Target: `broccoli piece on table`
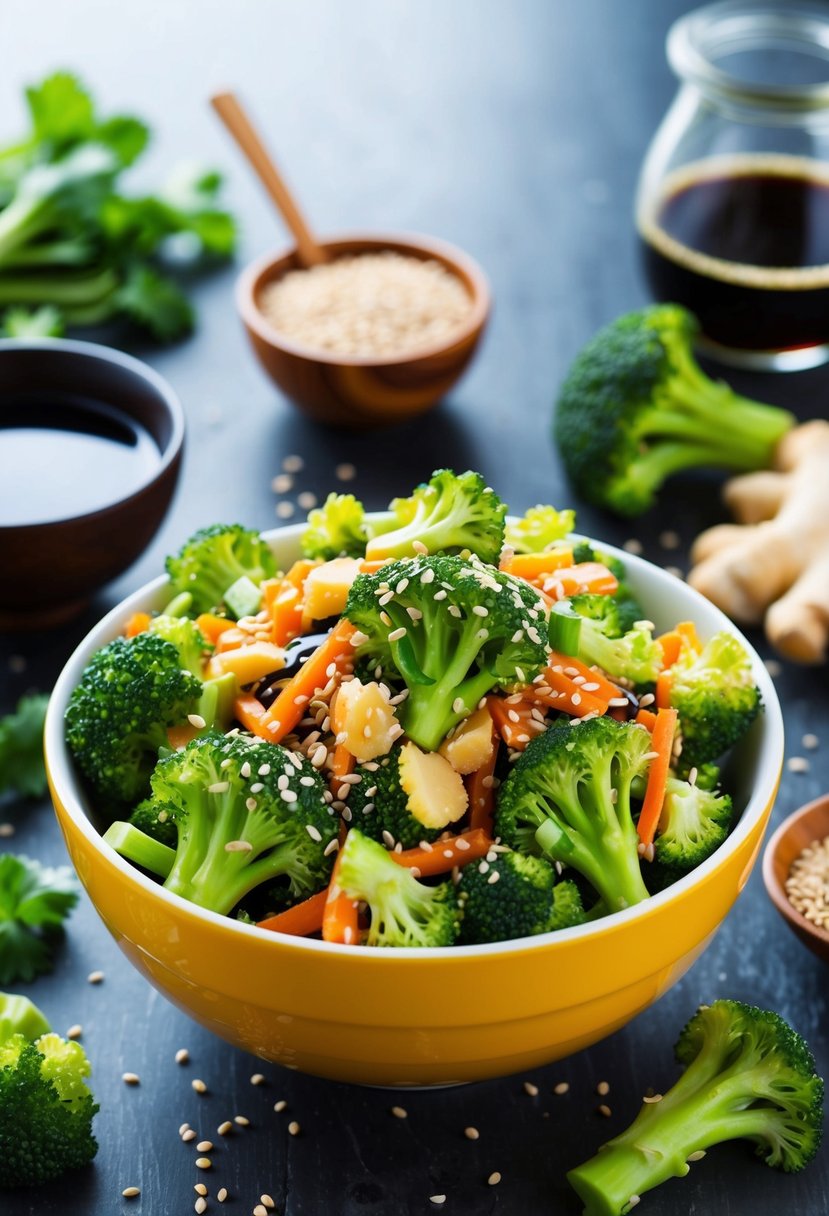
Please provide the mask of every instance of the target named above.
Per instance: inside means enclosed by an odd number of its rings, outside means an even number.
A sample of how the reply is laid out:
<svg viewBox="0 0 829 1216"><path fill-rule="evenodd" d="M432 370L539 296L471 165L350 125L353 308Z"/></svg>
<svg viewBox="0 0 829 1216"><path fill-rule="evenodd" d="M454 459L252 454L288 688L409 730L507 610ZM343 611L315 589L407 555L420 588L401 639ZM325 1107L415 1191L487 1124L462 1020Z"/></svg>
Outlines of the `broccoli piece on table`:
<svg viewBox="0 0 829 1216"><path fill-rule="evenodd" d="M42 866L39 862L21 855L3 854L0 858L0 984L8 984L19 980L30 981L37 975L51 971L53 963L53 947L66 918L77 903L79 888L73 872L66 866L54 868Z"/></svg>
<svg viewBox="0 0 829 1216"><path fill-rule="evenodd" d="M166 561L166 569L171 581L173 593L191 593L193 613L208 612L223 604L225 592L240 579L247 577L256 587L276 573L276 564L269 547L256 531L250 530L238 524L214 524L198 530L185 541L178 554L169 556Z"/></svg>
<svg viewBox="0 0 829 1216"><path fill-rule="evenodd" d="M397 863L383 846L352 827L340 852L338 867L338 885L348 898L367 903L371 922L365 936L365 945L380 947L435 947L453 945L458 935L460 916L457 893L451 880L429 887L414 877L408 868Z"/></svg>
<svg viewBox="0 0 829 1216"><path fill-rule="evenodd" d="M665 304L626 314L598 332L576 357L561 388L556 408L554 435L566 469L576 490L588 501L628 516L639 514L651 506L665 478L681 470L699 466L720 466L738 471L769 467L777 443L795 421L789 412L736 395L724 381L713 381L700 370L691 348L698 329L695 317L677 305Z"/></svg>
<svg viewBox="0 0 829 1216"><path fill-rule="evenodd" d="M538 593L529 584L473 559L442 555L404 559L384 566L374 574L359 575L350 589L344 613L365 637L356 653L382 665L385 673L395 669L410 691L397 713L409 737L429 752L435 750L449 730L476 708L480 699L494 687L530 682L547 661L546 609Z"/></svg>
<svg viewBox="0 0 829 1216"><path fill-rule="evenodd" d="M101 800L134 804L148 793L150 775L157 759L159 749L167 746L167 728L185 723L189 714L196 712L203 683L181 667L179 650L174 644L151 632L143 632L130 639L117 638L93 655L69 701L66 712L66 738L77 764Z"/></svg>
<svg viewBox="0 0 829 1216"><path fill-rule="evenodd" d="M364 835L381 842L389 839L407 849L415 847L423 840L430 842L439 837L442 828L429 828L413 813L410 793L405 789L401 776L400 763L403 745L397 742L386 756L370 763L369 769L360 764L355 771L362 780L353 785L349 804L355 824Z"/></svg>
<svg viewBox="0 0 829 1216"><path fill-rule="evenodd" d="M647 772L651 737L643 727L602 717L583 721L576 726L554 726L531 741L509 773L499 791L495 820L496 832L511 847L521 852L540 853L579 872L591 883L611 913L649 898L639 865L638 838L631 812L631 781Z"/></svg>
<svg viewBox="0 0 829 1216"><path fill-rule="evenodd" d="M164 883L167 889L201 906L225 915L256 886L284 875L296 900L314 893L327 883L334 859L324 851L337 834L337 822L323 798L324 785L317 771L305 759L281 746L243 735L228 736L210 731L193 740L185 749L161 758L152 775L153 798L168 807L177 831L175 862Z"/></svg>
<svg viewBox="0 0 829 1216"><path fill-rule="evenodd" d="M682 740L682 760L684 765L701 765L715 760L741 739L761 710L760 692L754 681L750 656L737 638L727 631L714 634L698 656L686 647L672 668L670 703L677 709Z"/></svg>
<svg viewBox="0 0 829 1216"><path fill-rule="evenodd" d="M656 862L679 875L693 869L714 852L728 835L733 819L732 799L727 795L718 794L676 778L669 778L654 847Z"/></svg>
<svg viewBox="0 0 829 1216"><path fill-rule="evenodd" d="M471 551L483 561L497 564L503 546L506 506L478 473L470 471L460 474L443 469L434 472L429 482L416 488L410 498L394 500L390 507L400 521L397 528L371 537L366 547L366 556L369 560L406 557L415 554L414 541L423 544L428 553Z"/></svg>
<svg viewBox="0 0 829 1216"><path fill-rule="evenodd" d="M805 1167L816 1156L822 1133L823 1080L816 1075L814 1058L805 1042L779 1015L733 1000L720 1000L700 1008L681 1033L674 1052L686 1071L658 1103L645 1103L630 1128L604 1145L593 1159L567 1173L568 1180L585 1204L585 1216L617 1216L630 1210L632 1196L640 1196L670 1178L687 1176L691 1161L717 1143L735 1139L750 1139L767 1165L792 1173Z"/></svg>
<svg viewBox="0 0 829 1216"><path fill-rule="evenodd" d="M543 858L514 852L500 852L495 861L484 864L473 862L463 867L457 889L462 911L459 944L481 944L531 936L568 925L584 921L584 912L579 894L573 883L567 881L556 886L556 875L552 866ZM499 874L496 882L491 879L494 873Z"/></svg>
<svg viewBox="0 0 829 1216"><path fill-rule="evenodd" d="M321 507L309 511L306 528L301 537L302 551L307 558L329 560L342 556L361 557L365 554L367 536L364 505L353 495L331 492Z"/></svg>
<svg viewBox="0 0 829 1216"><path fill-rule="evenodd" d="M14 1035L22 1035L26 1041L31 1042L50 1031L50 1025L41 1011L25 996L0 992L0 1046Z"/></svg>
<svg viewBox="0 0 829 1216"><path fill-rule="evenodd" d="M0 796L9 791L22 797L38 797L44 794L47 788L47 781L43 756L43 728L49 697L45 694L32 694L21 697L14 712L0 718Z"/></svg>
<svg viewBox="0 0 829 1216"><path fill-rule="evenodd" d="M545 551L570 534L575 526L575 512L570 509L560 511L548 505L539 504L529 509L520 519L512 521L507 519L505 527L505 544L516 553L536 553Z"/></svg>
<svg viewBox="0 0 829 1216"><path fill-rule="evenodd" d="M582 618L577 655L586 663L600 667L612 679L625 679L636 685L649 684L656 680L662 664L662 652L649 627L639 620L625 632L622 627L618 606L612 597L592 594L582 594L573 597L570 602L573 608Z"/></svg>
<svg viewBox="0 0 829 1216"><path fill-rule="evenodd" d="M66 1040L53 1033L44 1033L32 1043L22 1034L14 1034L0 1045L0 1189L38 1186L89 1163L97 1152L97 1143L92 1132L92 1119L99 1109L85 1082L92 1069L79 1042Z"/></svg>

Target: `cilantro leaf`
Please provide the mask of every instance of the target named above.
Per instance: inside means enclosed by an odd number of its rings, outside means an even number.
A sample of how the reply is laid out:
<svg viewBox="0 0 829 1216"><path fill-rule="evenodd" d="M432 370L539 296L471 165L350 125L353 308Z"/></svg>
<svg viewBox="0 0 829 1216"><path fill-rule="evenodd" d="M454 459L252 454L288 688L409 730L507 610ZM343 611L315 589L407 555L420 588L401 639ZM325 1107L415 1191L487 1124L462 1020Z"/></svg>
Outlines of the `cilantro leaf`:
<svg viewBox="0 0 829 1216"><path fill-rule="evenodd" d="M119 303L121 308L133 321L150 330L155 337L163 341L171 341L189 332L193 327L194 319L193 310L186 297L172 281L147 265L136 265L129 273L125 283L119 292Z"/></svg>
<svg viewBox="0 0 829 1216"><path fill-rule="evenodd" d="M68 867L50 868L23 856L7 854L0 857L0 984L5 985L21 980L28 981L52 968L52 948L56 932L78 900L77 882Z"/></svg>
<svg viewBox="0 0 829 1216"><path fill-rule="evenodd" d="M49 304L35 309L30 309L20 306L9 308L3 316L0 328L0 336L20 338L60 337L64 331L63 320L58 310ZM0 720L0 793L3 787L3 726ZM33 790L35 794L43 792L45 781L42 789ZM19 791L29 793L28 789Z"/></svg>
<svg viewBox="0 0 829 1216"><path fill-rule="evenodd" d="M49 698L44 694L33 694L21 697L15 712L0 719L0 793L11 791L22 796L38 797L46 793L47 783L43 755L43 729L46 710ZM35 315L55 311L51 309L40 309ZM9 317L7 313L5 320L8 327ZM29 330L29 337L35 331Z"/></svg>

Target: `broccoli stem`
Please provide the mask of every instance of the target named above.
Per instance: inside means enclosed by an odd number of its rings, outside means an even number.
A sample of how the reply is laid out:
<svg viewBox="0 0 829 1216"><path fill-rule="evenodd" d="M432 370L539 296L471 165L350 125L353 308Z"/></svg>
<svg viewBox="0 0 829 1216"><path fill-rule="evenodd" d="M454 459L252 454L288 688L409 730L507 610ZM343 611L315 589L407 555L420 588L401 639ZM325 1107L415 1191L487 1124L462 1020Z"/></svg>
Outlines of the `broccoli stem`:
<svg viewBox="0 0 829 1216"><path fill-rule="evenodd" d="M435 751L449 730L476 708L478 702L493 686L495 679L491 673L482 669L471 672L482 643L476 636L481 621L477 620L467 626L452 657L439 664L432 662L426 664L434 670L443 670L433 684L409 686L409 695L404 703L403 718L407 734L416 743L427 751ZM455 710L454 705L459 700L462 704L461 710Z"/></svg>
<svg viewBox="0 0 829 1216"><path fill-rule="evenodd" d="M584 875L597 891L607 912L619 911L643 901L650 896L641 874L636 846L621 833L604 833L599 839L590 840L595 834L586 829L584 835L573 830L565 832L554 819L546 818L535 833L536 842L543 852L554 860L571 866Z"/></svg>
<svg viewBox="0 0 829 1216"><path fill-rule="evenodd" d="M151 837L131 824L121 821L115 821L107 830L103 837L104 842L114 849L119 855L163 879L169 874L175 859L175 850Z"/></svg>

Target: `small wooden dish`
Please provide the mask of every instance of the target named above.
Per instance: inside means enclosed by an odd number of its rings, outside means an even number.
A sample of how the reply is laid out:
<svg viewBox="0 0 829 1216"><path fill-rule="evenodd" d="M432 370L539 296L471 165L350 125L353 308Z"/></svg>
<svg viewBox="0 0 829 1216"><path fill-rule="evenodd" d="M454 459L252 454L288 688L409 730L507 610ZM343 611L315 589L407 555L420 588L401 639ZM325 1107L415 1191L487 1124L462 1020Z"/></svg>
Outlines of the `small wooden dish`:
<svg viewBox="0 0 829 1216"><path fill-rule="evenodd" d="M825 961L829 961L829 931L814 925L795 909L787 897L785 886L792 864L803 849L829 835L829 793L806 805L785 819L772 836L766 847L763 860L763 877L767 893L778 911L792 930L805 945Z"/></svg>
<svg viewBox="0 0 829 1216"><path fill-rule="evenodd" d="M425 237L409 235L393 236L357 234L317 242L328 258L389 250L424 260L437 260L460 279L471 296L471 309L449 340L386 358L346 356L301 346L281 334L268 321L260 308L263 290L289 270L302 267L296 247L258 259L243 271L237 284L236 304L259 361L272 380L300 409L318 421L360 430L397 423L430 409L448 392L468 365L484 329L490 309L490 291L482 270L470 257L452 245Z"/></svg>

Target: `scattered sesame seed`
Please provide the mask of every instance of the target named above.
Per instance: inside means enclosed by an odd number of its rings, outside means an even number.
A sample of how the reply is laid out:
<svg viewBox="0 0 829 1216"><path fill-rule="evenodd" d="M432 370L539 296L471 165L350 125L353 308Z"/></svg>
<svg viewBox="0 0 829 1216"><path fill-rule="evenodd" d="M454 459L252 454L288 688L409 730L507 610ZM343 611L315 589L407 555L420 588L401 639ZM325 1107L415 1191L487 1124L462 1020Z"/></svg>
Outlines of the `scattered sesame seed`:
<svg viewBox="0 0 829 1216"><path fill-rule="evenodd" d="M228 1119L227 1121L222 1122L217 1129L217 1133L222 1136L228 1135L233 1129L233 1125Z"/></svg>
<svg viewBox="0 0 829 1216"><path fill-rule="evenodd" d="M313 492L307 491L301 491L297 497L297 502L300 508L307 511L316 507L318 501L317 497Z"/></svg>
<svg viewBox="0 0 829 1216"><path fill-rule="evenodd" d="M622 548L628 553L636 555L642 554L643 550L642 542L636 538L630 538L624 542Z"/></svg>
<svg viewBox="0 0 829 1216"><path fill-rule="evenodd" d="M214 1147L213 1143L207 1139L199 1142L196 1146L197 1151L203 1153L207 1153L212 1151Z"/></svg>
<svg viewBox="0 0 829 1216"><path fill-rule="evenodd" d="M773 678L779 676L782 672L783 668L781 663L777 660L773 658L764 660L764 664L769 674Z"/></svg>
<svg viewBox="0 0 829 1216"><path fill-rule="evenodd" d="M683 570L679 567L670 565L664 567L665 573L666 573L680 580L684 580L685 575Z"/></svg>
<svg viewBox="0 0 829 1216"><path fill-rule="evenodd" d="M294 473L301 471L304 467L305 463L301 456L292 454L285 457L282 462L282 468L285 472Z"/></svg>
<svg viewBox="0 0 829 1216"><path fill-rule="evenodd" d="M128 1199L137 1198L141 1193L139 1188L135 1186L130 1186L122 1189L122 1197Z"/></svg>
<svg viewBox="0 0 829 1216"><path fill-rule="evenodd" d="M610 1117L612 1112L610 1107L606 1104L600 1104L597 1108L597 1112L604 1117Z"/></svg>
<svg viewBox="0 0 829 1216"><path fill-rule="evenodd" d="M444 1204L446 1200L446 1194L436 1194L429 1197L431 1203L439 1206Z"/></svg>
<svg viewBox="0 0 829 1216"><path fill-rule="evenodd" d="M255 1206L253 1210L253 1216L267 1216L267 1210L264 1205L260 1203Z"/></svg>
<svg viewBox="0 0 829 1216"><path fill-rule="evenodd" d="M660 533L659 538L659 542L662 547L669 550L673 550L679 548L681 541L679 534L675 531L671 530L667 530Z"/></svg>
<svg viewBox="0 0 829 1216"><path fill-rule="evenodd" d="M348 462L344 462L337 465L335 469L335 475L339 481L349 481L354 479L356 475L356 469L354 465Z"/></svg>
<svg viewBox="0 0 829 1216"><path fill-rule="evenodd" d="M464 1129L464 1136L468 1139L474 1141L478 1140L480 1136L478 1129L473 1126L469 1126Z"/></svg>
<svg viewBox="0 0 829 1216"><path fill-rule="evenodd" d="M283 473L275 476L271 482L271 488L274 493L281 494L289 493L293 488L294 480L291 474Z"/></svg>
<svg viewBox="0 0 829 1216"><path fill-rule="evenodd" d="M802 746L808 750L814 750L818 748L820 742L816 734L808 733L802 737Z"/></svg>
<svg viewBox="0 0 829 1216"><path fill-rule="evenodd" d="M255 1086L259 1086L265 1084L266 1080L265 1076L260 1073L254 1073L250 1078L250 1083Z"/></svg>
<svg viewBox="0 0 829 1216"><path fill-rule="evenodd" d="M206 721L201 715L194 713L188 714L188 722L197 729L202 730L206 725Z"/></svg>
<svg viewBox="0 0 829 1216"><path fill-rule="evenodd" d="M597 1084L596 1091L599 1096L606 1096L610 1091L610 1084L606 1081L602 1081Z"/></svg>
<svg viewBox="0 0 829 1216"><path fill-rule="evenodd" d="M288 1126L288 1131L291 1136L297 1136L300 1134L301 1130L300 1124L296 1121L291 1121Z"/></svg>
<svg viewBox="0 0 829 1216"><path fill-rule="evenodd" d="M487 1180L488 1185L493 1186L497 1185L500 1183L502 1176L499 1171L493 1171L489 1176Z"/></svg>
<svg viewBox="0 0 829 1216"><path fill-rule="evenodd" d="M15 833L15 828L13 824L7 822L5 823L0 823L0 838L11 838Z"/></svg>
<svg viewBox="0 0 829 1216"><path fill-rule="evenodd" d="M531 1082L525 1081L523 1085L524 1090L529 1096L534 1097L539 1094L538 1086Z"/></svg>
<svg viewBox="0 0 829 1216"><path fill-rule="evenodd" d="M554 1095L563 1095L569 1092L570 1086L568 1082L563 1081L556 1084L553 1088Z"/></svg>
<svg viewBox="0 0 829 1216"><path fill-rule="evenodd" d="M66 1033L66 1039L76 1040L81 1038L83 1031L81 1024L75 1024L68 1029Z"/></svg>
<svg viewBox="0 0 829 1216"><path fill-rule="evenodd" d="M419 540L412 541L412 547L416 554L423 555L423 556L428 555L429 550L423 542Z"/></svg>
<svg viewBox="0 0 829 1216"><path fill-rule="evenodd" d="M317 842L321 842L322 839L321 834L317 828L312 824L306 824L306 830L311 839ZM260 1084L265 1080L263 1076L260 1081L252 1081L253 1084ZM258 1076L261 1074L255 1074Z"/></svg>
<svg viewBox="0 0 829 1216"><path fill-rule="evenodd" d="M204 1183L200 1182L194 1184L194 1190L196 1193L198 1195L206 1197L208 1194L208 1189Z"/></svg>
<svg viewBox="0 0 829 1216"><path fill-rule="evenodd" d="M663 1097L661 1093L651 1095L647 1095L643 1097L643 1102L646 1104L654 1104L662 1101Z"/></svg>
<svg viewBox="0 0 829 1216"><path fill-rule="evenodd" d="M295 507L293 503L287 500L283 500L276 505L275 513L278 518L287 519L292 517L295 513Z"/></svg>
<svg viewBox="0 0 829 1216"><path fill-rule="evenodd" d="M628 1210L636 1206L641 1201L640 1196L636 1194L632 1194L629 1198L628 1203Z"/></svg>
<svg viewBox="0 0 829 1216"><path fill-rule="evenodd" d="M189 1123L185 1122L180 1125L178 1133L181 1137L187 1130L191 1129Z"/></svg>
<svg viewBox="0 0 829 1216"><path fill-rule="evenodd" d="M250 1125L250 1120L244 1116L238 1115L234 1117L234 1123L238 1125L238 1126L247 1127Z"/></svg>
<svg viewBox="0 0 829 1216"><path fill-rule="evenodd" d="M194 1208L195 1212L200 1216L206 1211L207 1205L206 1197L200 1196L195 1200Z"/></svg>
<svg viewBox="0 0 829 1216"><path fill-rule="evenodd" d="M11 655L8 661L8 669L14 674L21 674L27 670L27 661L24 655Z"/></svg>
<svg viewBox="0 0 829 1216"><path fill-rule="evenodd" d="M181 1139L185 1142L189 1142L196 1139L197 1133L193 1129L188 1127L187 1130L181 1133Z"/></svg>
<svg viewBox="0 0 829 1216"><path fill-rule="evenodd" d="M175 1062L180 1065L183 1065L189 1062L189 1053L187 1049L181 1048L175 1054Z"/></svg>
<svg viewBox="0 0 829 1216"><path fill-rule="evenodd" d="M394 642L400 640L407 635L407 631L406 627L402 626L396 629L395 629L388 634L388 642Z"/></svg>
<svg viewBox="0 0 829 1216"><path fill-rule="evenodd" d="M224 1203L228 1196L228 1192L226 1188L222 1187L218 1192L216 1197L219 1203Z"/></svg>
<svg viewBox="0 0 829 1216"><path fill-rule="evenodd" d="M793 773L805 773L809 771L810 765L807 758L798 756L791 756L787 762L787 769Z"/></svg>
<svg viewBox="0 0 829 1216"><path fill-rule="evenodd" d="M191 1081L191 1085L194 1091L200 1094L205 1094L207 1091L207 1086L203 1080L196 1078Z"/></svg>
<svg viewBox="0 0 829 1216"><path fill-rule="evenodd" d="M196 1158L195 1163L196 1167L203 1170L208 1170L213 1166L210 1158L203 1156Z"/></svg>
<svg viewBox="0 0 829 1216"><path fill-rule="evenodd" d="M275 1203L272 1197L265 1193L260 1196L260 1201L265 1208L270 1209L275 1209Z"/></svg>
<svg viewBox="0 0 829 1216"><path fill-rule="evenodd" d="M397 1105L392 1107L390 1112L396 1119L406 1119L408 1113L406 1109L401 1106Z"/></svg>
<svg viewBox="0 0 829 1216"><path fill-rule="evenodd" d="M327 845L323 852L323 856L330 856L334 852L338 851L339 847L339 842L335 836Z"/></svg>
<svg viewBox="0 0 829 1216"><path fill-rule="evenodd" d="M140 1079L137 1073L131 1072L126 1072L122 1074L122 1080L125 1084L134 1086L140 1084Z"/></svg>
<svg viewBox="0 0 829 1216"><path fill-rule="evenodd" d="M287 1107L287 1100L281 1099L275 1103L273 1108L275 1112L280 1113L284 1111Z"/></svg>
<svg viewBox="0 0 829 1216"><path fill-rule="evenodd" d="M500 877L500 871L493 870L489 875L487 879L488 885L492 885L498 882Z"/></svg>

